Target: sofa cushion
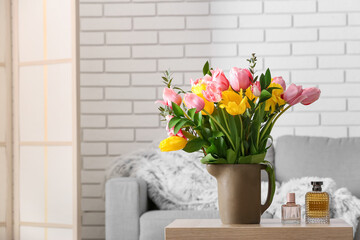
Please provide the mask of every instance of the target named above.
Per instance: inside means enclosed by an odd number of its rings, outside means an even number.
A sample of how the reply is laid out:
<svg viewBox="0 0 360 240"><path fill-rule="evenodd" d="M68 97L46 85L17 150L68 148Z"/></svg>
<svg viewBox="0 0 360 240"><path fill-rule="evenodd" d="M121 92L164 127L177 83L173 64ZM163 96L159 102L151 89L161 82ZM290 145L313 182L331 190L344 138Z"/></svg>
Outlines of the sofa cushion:
<svg viewBox="0 0 360 240"><path fill-rule="evenodd" d="M298 178L306 176L328 177L334 179L338 187L347 187L355 196L360 197L360 138L339 138L315 137L293 136L284 136L277 139L275 150L275 163L276 179L281 182L287 181L293 178Z"/></svg>
<svg viewBox="0 0 360 240"><path fill-rule="evenodd" d="M188 211L166 210L158 210L154 211L150 211L143 214L140 219L140 240L160 240L164 239L164 228L169 224L176 219L210 219L219 218L219 214L218 211ZM272 214L264 213L261 218L272 218Z"/></svg>
<svg viewBox="0 0 360 240"><path fill-rule="evenodd" d="M131 177L144 180L147 183L148 195L151 200L159 209L166 210L212 210L217 209L217 198L216 179L207 172L206 166L199 161L203 156L202 152L197 152L190 154L182 151L166 152L161 152L158 147L152 147L140 150L118 157L107 173L107 178L122 177ZM266 156L266 160L273 162L273 148L270 148ZM262 171L264 181L268 181L265 171Z"/></svg>

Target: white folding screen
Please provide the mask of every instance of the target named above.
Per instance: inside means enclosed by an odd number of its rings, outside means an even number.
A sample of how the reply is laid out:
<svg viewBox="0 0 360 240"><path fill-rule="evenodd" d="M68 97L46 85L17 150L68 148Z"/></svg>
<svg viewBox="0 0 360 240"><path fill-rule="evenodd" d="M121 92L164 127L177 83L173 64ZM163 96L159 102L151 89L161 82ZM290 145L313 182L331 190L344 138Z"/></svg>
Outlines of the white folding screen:
<svg viewBox="0 0 360 240"><path fill-rule="evenodd" d="M13 48L14 94L14 177L15 184L14 201L14 238L21 240L74 240L79 238L79 191L78 156L77 79L77 18L76 14L77 0L13 0Z"/></svg>
<svg viewBox="0 0 360 240"><path fill-rule="evenodd" d="M11 88L11 60L10 15L10 0L0 0L0 240L4 240L11 239L12 231L12 172L11 135Z"/></svg>

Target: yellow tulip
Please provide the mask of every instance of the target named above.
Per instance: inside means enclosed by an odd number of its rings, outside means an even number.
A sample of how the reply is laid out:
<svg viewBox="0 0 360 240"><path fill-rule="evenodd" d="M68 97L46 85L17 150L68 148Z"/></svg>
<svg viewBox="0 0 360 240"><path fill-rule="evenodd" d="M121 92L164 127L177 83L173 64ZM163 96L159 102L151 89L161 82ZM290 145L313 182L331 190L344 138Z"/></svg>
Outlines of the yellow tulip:
<svg viewBox="0 0 360 240"><path fill-rule="evenodd" d="M276 107L276 105L281 106L282 106L286 103L285 101L281 96L283 92L283 89L281 85L276 83L272 83L268 86L271 87L276 87L280 89L273 89L272 92L272 97L265 102L265 111L269 111L272 113L275 111Z"/></svg>
<svg viewBox="0 0 360 240"><path fill-rule="evenodd" d="M205 98L203 95L204 94L196 94L203 99L205 103L204 110L210 114L212 114L214 110L214 103L207 100ZM208 115L203 111L201 111L202 115Z"/></svg>
<svg viewBox="0 0 360 240"><path fill-rule="evenodd" d="M220 103L220 108L225 108L228 113L232 115L236 115L243 114L245 111L247 107L247 97L242 97L243 95L242 89L239 94L231 90L227 90L227 91L222 92L222 100Z"/></svg>
<svg viewBox="0 0 360 240"><path fill-rule="evenodd" d="M257 98L253 93L251 89L251 86L250 86L246 89L245 94L246 98L247 97L249 101L252 101L254 99L256 100ZM247 108L250 108L250 104L247 102L246 104Z"/></svg>
<svg viewBox="0 0 360 240"><path fill-rule="evenodd" d="M171 136L161 141L159 145L160 151L164 152L175 151L183 149L186 145L187 144L187 140L181 137L177 136Z"/></svg>

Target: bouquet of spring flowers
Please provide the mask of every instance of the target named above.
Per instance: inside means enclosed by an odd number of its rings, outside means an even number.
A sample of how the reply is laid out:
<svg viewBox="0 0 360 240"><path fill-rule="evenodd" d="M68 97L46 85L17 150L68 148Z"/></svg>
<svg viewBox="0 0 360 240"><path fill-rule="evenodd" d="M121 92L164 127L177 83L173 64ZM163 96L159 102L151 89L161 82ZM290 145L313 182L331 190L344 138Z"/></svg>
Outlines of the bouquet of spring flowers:
<svg viewBox="0 0 360 240"><path fill-rule="evenodd" d="M319 98L321 91L317 88L303 88L294 84L287 87L282 77L272 77L269 69L264 73L256 74L255 69L257 57L253 54L249 60L249 69L232 67L227 78L221 69L212 69L207 61L203 68L203 77L191 82L191 91L187 92L171 84L172 80L170 73L166 71L163 80L167 86L163 92L163 101L157 101L163 104L159 109L167 124L166 128L169 136L159 144L160 151L170 151L183 150L187 152L201 151L205 154L201 161L205 164L266 164L271 180L274 181L273 169L270 163L264 160L266 152L269 147L268 141L272 142L271 132L276 122L282 114L292 106L298 103L309 105Z"/></svg>

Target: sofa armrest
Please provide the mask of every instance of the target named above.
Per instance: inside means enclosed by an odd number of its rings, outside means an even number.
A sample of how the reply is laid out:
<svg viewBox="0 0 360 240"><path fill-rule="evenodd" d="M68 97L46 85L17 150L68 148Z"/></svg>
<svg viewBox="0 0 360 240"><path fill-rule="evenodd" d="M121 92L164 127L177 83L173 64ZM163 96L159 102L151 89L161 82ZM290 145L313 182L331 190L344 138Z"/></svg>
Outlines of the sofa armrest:
<svg viewBox="0 0 360 240"><path fill-rule="evenodd" d="M139 219L142 214L147 210L147 189L146 182L140 179L132 178L113 178L106 182L106 240L138 240L140 232Z"/></svg>

